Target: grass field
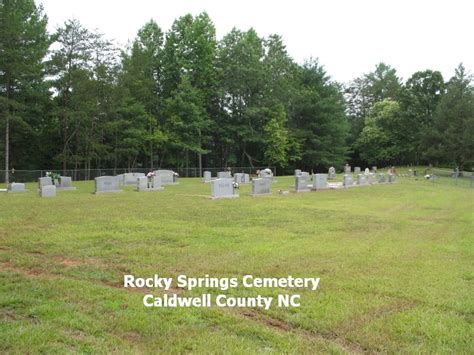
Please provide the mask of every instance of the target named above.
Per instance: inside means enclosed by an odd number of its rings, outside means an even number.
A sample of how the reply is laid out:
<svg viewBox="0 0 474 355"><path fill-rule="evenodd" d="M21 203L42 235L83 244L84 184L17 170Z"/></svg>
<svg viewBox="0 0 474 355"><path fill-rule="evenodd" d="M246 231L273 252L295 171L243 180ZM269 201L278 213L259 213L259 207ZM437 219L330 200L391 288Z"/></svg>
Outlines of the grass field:
<svg viewBox="0 0 474 355"><path fill-rule="evenodd" d="M40 199L34 191L37 184L29 184L30 193L0 195L0 353L75 352L123 352L127 353L184 352L253 353L257 352L334 353L381 352L474 353L474 189L399 178L397 184L254 198L249 196L250 186L241 187L239 199L209 200L210 187L195 179L181 179L179 185L166 187L164 191L148 193L126 192L119 194L92 195L93 182L76 182L78 190L61 192L53 199ZM155 274L174 277L178 275L231 277L244 275L321 277L318 291L298 291L302 296L300 308L243 309L221 308L145 308L141 303L146 290L131 291L121 287L125 273L147 276ZM290 189L293 177L278 177L271 190ZM256 290L237 288L227 292L236 295L256 295ZM200 294L207 290L188 291L173 289L181 295ZM262 294L274 294L276 290L262 290Z"/></svg>

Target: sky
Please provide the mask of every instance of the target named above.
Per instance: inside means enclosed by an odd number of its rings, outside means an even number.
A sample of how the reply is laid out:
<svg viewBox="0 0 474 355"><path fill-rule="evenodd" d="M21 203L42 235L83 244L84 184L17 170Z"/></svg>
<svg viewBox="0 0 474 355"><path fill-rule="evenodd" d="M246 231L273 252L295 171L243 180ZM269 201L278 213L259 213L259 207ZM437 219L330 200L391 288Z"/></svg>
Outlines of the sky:
<svg viewBox="0 0 474 355"><path fill-rule="evenodd" d="M104 33L104 37L124 46L135 37L138 29L151 19L155 20L164 31L168 30L175 19L188 13L195 15L206 10L216 27L217 39L221 38L234 27L243 30L253 27L261 37L276 34L282 36L290 56L300 63L310 58L317 58L332 78L341 82L346 82L373 70L378 62L384 62L395 68L399 76L406 80L416 71L428 69L439 70L447 81L454 73L454 69L462 62L472 74L474 70L474 49L473 45L474 25L474 0L468 0L316 0L273 0L165 0L36 0L42 3L49 20L49 31L53 31L68 19L76 18L84 27Z"/></svg>

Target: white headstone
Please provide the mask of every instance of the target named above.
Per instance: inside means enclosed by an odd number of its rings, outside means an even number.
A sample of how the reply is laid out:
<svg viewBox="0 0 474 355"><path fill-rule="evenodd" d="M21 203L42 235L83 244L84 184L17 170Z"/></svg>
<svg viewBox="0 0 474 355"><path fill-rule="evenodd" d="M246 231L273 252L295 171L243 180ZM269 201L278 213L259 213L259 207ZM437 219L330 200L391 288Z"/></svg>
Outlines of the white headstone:
<svg viewBox="0 0 474 355"><path fill-rule="evenodd" d="M12 193L22 192L26 192L25 188L25 184L23 183L10 183L7 188L7 192Z"/></svg>
<svg viewBox="0 0 474 355"><path fill-rule="evenodd" d="M137 178L143 177L146 175L143 173L124 173L123 176L123 184L126 185L136 185L137 183Z"/></svg>
<svg viewBox="0 0 474 355"><path fill-rule="evenodd" d="M350 174L345 174L343 178L343 186L345 187L349 187L353 186L353 176Z"/></svg>
<svg viewBox="0 0 474 355"><path fill-rule="evenodd" d="M315 190L327 189L328 187L328 181L327 183L328 178L328 174L313 174L313 184L312 188Z"/></svg>
<svg viewBox="0 0 474 355"><path fill-rule="evenodd" d="M217 178L220 179L228 178L232 178L232 175L230 171L222 171L217 173Z"/></svg>
<svg viewBox="0 0 474 355"><path fill-rule="evenodd" d="M356 175L360 174L361 170L361 168L359 167L355 167L354 170L354 174Z"/></svg>
<svg viewBox="0 0 474 355"><path fill-rule="evenodd" d="M376 183L376 178L375 173L369 173L368 177L367 175L367 180L369 184L373 184Z"/></svg>
<svg viewBox="0 0 474 355"><path fill-rule="evenodd" d="M142 177L137 177L136 180L137 187L137 191L140 192L148 191L149 190L148 183L148 177L144 176Z"/></svg>
<svg viewBox="0 0 474 355"><path fill-rule="evenodd" d="M99 177L95 177L95 194L106 193L122 192L123 191L119 189L119 178L116 176L103 176Z"/></svg>
<svg viewBox="0 0 474 355"><path fill-rule="evenodd" d="M42 177L38 178L38 189L40 189L45 186L52 185L53 185L51 177Z"/></svg>
<svg viewBox="0 0 474 355"><path fill-rule="evenodd" d="M222 179L218 179L211 181L211 196L213 199L222 198L232 198L239 197L239 195L235 193L234 188L234 181L230 178L220 178Z"/></svg>
<svg viewBox="0 0 474 355"><path fill-rule="evenodd" d="M366 185L367 183L367 177L363 174L358 174L357 177L357 184L360 185Z"/></svg>
<svg viewBox="0 0 474 355"><path fill-rule="evenodd" d="M40 188L40 196L43 197L55 197L56 195L56 186L52 185L46 185Z"/></svg>
<svg viewBox="0 0 474 355"><path fill-rule="evenodd" d="M250 178L249 174L241 173L235 173L234 176L234 181L238 183L239 184L247 184L250 182Z"/></svg>
<svg viewBox="0 0 474 355"><path fill-rule="evenodd" d="M203 182L207 183L211 181L212 179L212 175L210 171L204 171L203 174Z"/></svg>
<svg viewBox="0 0 474 355"><path fill-rule="evenodd" d="M156 174L154 175L159 175L161 178L161 184L163 185L167 185L176 184L177 182L177 175L174 171L170 170L157 170L153 172Z"/></svg>
<svg viewBox="0 0 474 355"><path fill-rule="evenodd" d="M72 178L70 177L64 176L60 176L60 178L57 185L56 184L57 189L64 190L75 190L76 188L72 186Z"/></svg>
<svg viewBox="0 0 474 355"><path fill-rule="evenodd" d="M295 192L306 192L310 191L308 187L309 178L309 174L308 176L305 175L295 176Z"/></svg>
<svg viewBox="0 0 474 355"><path fill-rule="evenodd" d="M328 171L328 179L332 179L336 178L336 172L335 168L331 166Z"/></svg>
<svg viewBox="0 0 474 355"><path fill-rule="evenodd" d="M270 187L271 181L268 179L257 178L252 180L252 196L256 196L261 195L270 194Z"/></svg>

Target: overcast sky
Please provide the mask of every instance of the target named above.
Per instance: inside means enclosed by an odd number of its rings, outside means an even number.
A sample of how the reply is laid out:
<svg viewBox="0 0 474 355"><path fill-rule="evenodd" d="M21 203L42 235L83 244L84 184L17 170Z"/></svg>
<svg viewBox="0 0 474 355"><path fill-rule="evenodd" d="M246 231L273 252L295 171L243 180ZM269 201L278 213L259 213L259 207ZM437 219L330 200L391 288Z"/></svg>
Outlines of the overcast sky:
<svg viewBox="0 0 474 355"><path fill-rule="evenodd" d="M40 0L49 18L49 29L53 31L67 19L76 18L87 28L99 30L105 37L123 45L134 38L138 30L150 19L154 19L164 31L169 30L174 19L187 13L196 14L206 10L216 26L218 40L234 27L244 30L254 27L260 36L267 36L274 33L281 35L291 56L300 63L310 57L318 58L333 78L339 81L348 81L372 70L377 62L382 61L396 68L399 75L405 80L416 71L426 69L440 70L447 81L453 75L455 67L461 62L472 72L474 71L474 50L473 46L474 24L474 0L324 0L293 0L281 1L259 0L133 0Z"/></svg>

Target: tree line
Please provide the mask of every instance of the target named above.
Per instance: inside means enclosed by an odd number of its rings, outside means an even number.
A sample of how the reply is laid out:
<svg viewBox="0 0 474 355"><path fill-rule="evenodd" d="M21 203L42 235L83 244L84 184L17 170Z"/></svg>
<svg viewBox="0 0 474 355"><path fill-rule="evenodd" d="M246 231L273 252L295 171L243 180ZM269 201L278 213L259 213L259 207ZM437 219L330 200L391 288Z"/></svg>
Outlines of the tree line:
<svg viewBox="0 0 474 355"><path fill-rule="evenodd" d="M135 39L122 49L97 32L84 28L78 20L68 20L52 34L47 32L47 15L33 0L0 0L0 126L2 130L0 156L5 162L5 169L64 169L190 167L277 166L279 171L297 168L322 171L331 166L341 167L347 161L360 165L417 164L457 165L469 169L474 162L474 94L471 77L462 65L457 68L454 77L446 82L439 71L427 70L415 73L405 83L398 77L395 69L382 62L374 70L344 85L333 80L317 60L311 59L302 64L296 63L288 53L280 35L260 37L254 29L243 31L235 28L218 41L214 24L206 13L181 16L166 33L152 19L139 30Z"/></svg>

